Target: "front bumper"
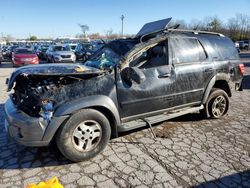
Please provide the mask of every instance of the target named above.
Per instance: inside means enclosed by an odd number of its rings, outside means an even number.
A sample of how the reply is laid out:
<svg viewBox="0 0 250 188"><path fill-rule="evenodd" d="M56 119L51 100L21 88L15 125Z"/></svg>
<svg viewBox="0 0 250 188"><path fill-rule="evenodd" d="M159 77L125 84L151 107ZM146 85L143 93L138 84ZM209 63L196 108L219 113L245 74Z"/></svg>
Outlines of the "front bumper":
<svg viewBox="0 0 250 188"><path fill-rule="evenodd" d="M6 130L8 133L10 138L11 138L18 143L22 145L29 146L47 146L50 142L53 137L56 130L65 119L65 117L57 117L53 118L49 124L41 117L32 117L21 111L17 109L11 100L12 99L8 99L5 104L5 109L6 117L5 126ZM52 125L53 129L50 129Z"/></svg>

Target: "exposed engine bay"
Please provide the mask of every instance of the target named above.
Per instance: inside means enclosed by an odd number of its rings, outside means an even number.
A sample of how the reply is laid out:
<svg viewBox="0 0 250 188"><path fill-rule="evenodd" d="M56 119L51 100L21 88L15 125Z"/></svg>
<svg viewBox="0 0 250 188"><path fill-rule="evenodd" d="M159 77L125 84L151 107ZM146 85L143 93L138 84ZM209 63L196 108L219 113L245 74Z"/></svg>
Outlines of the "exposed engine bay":
<svg viewBox="0 0 250 188"><path fill-rule="evenodd" d="M8 82L9 90L13 87L14 93L10 95L11 99L18 109L33 117L42 117L49 122L53 114L54 110L60 105L66 102L82 96L85 96L91 93L87 91L98 91L102 87L92 90L88 88L93 88L93 84L102 78L103 78L104 72L93 70L85 70L81 72L77 71L72 73L73 72L63 73L45 73L38 70L31 73L27 68L25 69L20 69L18 74L13 73L13 74ZM93 80L87 82L84 80Z"/></svg>
<svg viewBox="0 0 250 188"><path fill-rule="evenodd" d="M56 76L51 77L45 76L29 75L27 76L23 75L19 75L16 80L16 83L14 89L14 94L12 95L12 99L17 108L30 115L34 117L43 116L43 111L53 111L54 106L59 103L60 99L62 100L63 98L58 96L59 93L62 92L62 88L63 88L77 82L81 81L80 79L68 77L54 77Z"/></svg>

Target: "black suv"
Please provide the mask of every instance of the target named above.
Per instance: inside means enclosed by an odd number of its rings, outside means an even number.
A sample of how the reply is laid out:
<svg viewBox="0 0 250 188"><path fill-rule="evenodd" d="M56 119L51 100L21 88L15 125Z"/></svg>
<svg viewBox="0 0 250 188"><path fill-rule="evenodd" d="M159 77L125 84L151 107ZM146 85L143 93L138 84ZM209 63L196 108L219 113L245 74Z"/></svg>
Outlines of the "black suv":
<svg viewBox="0 0 250 188"><path fill-rule="evenodd" d="M168 19L146 24L134 38L114 40L106 44L100 49L84 64L54 64L22 67L13 72L8 82L8 91L14 88L14 92L7 101L5 105L6 119L6 128L13 139L19 143L28 146L46 146L55 138L58 147L64 156L73 161L80 161L89 159L95 156L105 148L111 138L117 137L122 132L146 126L189 113L200 111L207 117L219 118L228 112L229 104L229 97L231 97L231 86L240 89L244 71L244 67L240 62L238 54L233 42L229 38L217 33L172 29L167 27Z"/></svg>
<svg viewBox="0 0 250 188"><path fill-rule="evenodd" d="M83 43L78 43L75 50L76 59L77 61L80 60L85 61L94 53L100 48L98 44L90 43L91 42L87 42Z"/></svg>

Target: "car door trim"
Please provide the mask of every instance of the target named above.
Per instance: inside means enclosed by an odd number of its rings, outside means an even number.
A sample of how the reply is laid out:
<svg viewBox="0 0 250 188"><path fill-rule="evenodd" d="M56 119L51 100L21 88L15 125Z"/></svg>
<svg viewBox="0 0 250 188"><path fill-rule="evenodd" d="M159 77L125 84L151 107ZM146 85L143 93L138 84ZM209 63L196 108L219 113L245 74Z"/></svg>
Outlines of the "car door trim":
<svg viewBox="0 0 250 188"><path fill-rule="evenodd" d="M121 118L121 123L123 123L133 120L141 118L155 115L163 113L169 111L177 109L181 109L182 108L191 106L200 105L201 103L201 101L197 101L195 102L189 103L182 105L177 106L169 108L167 108L163 109L150 112L139 114L131 116L125 117L126 118Z"/></svg>
<svg viewBox="0 0 250 188"><path fill-rule="evenodd" d="M189 93L194 93L200 91L202 91L203 93L204 89L202 88L198 89L196 89L194 90L181 92L168 95L162 95L154 97L149 97L141 99L137 99L129 101L125 101L120 103L122 105L127 105L137 103L146 102L144 101L154 100L161 99L161 98L165 100L170 100L174 99L171 97L181 95Z"/></svg>

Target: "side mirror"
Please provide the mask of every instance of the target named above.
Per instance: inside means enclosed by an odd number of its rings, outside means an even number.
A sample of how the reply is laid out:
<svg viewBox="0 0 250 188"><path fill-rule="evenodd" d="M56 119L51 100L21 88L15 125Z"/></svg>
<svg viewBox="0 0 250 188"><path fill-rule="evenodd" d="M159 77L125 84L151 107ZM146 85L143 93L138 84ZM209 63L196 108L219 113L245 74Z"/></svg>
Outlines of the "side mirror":
<svg viewBox="0 0 250 188"><path fill-rule="evenodd" d="M144 82L146 78L144 74L141 69L140 69L136 67L132 67L130 68L131 70L131 76L130 74L131 80L132 80L138 84L140 84Z"/></svg>
<svg viewBox="0 0 250 188"><path fill-rule="evenodd" d="M138 83L136 84L140 84L144 82L146 78L144 74L139 68L135 67L128 67L124 68L121 72L121 77L123 81L127 83L127 84L131 86L133 82Z"/></svg>

